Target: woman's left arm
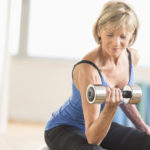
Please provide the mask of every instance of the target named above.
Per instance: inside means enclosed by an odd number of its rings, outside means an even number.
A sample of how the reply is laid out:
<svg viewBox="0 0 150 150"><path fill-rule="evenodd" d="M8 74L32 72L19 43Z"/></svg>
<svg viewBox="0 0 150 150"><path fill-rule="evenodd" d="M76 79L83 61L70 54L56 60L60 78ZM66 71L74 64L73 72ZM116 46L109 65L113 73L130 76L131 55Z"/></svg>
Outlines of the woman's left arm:
<svg viewBox="0 0 150 150"><path fill-rule="evenodd" d="M136 128L141 130L145 132L146 132L147 135L150 135L150 128L143 120L135 105L134 104L130 104L124 103L120 105L121 108L127 116L132 122L135 126Z"/></svg>
<svg viewBox="0 0 150 150"><path fill-rule="evenodd" d="M143 120L135 105L134 104L130 104L124 103L120 105L121 108L125 113L129 119L130 119L137 129L139 129L145 132L149 135L150 135L150 128ZM133 49L134 48L129 48L130 51L132 56L132 63L134 67L134 69L137 65L139 61L140 57L140 56L137 50Z"/></svg>

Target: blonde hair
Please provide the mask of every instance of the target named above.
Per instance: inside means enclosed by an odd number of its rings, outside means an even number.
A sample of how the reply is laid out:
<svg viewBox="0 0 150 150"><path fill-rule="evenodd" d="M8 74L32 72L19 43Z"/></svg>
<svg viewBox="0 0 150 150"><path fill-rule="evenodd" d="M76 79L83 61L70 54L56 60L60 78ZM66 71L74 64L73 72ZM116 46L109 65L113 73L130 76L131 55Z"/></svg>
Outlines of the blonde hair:
<svg viewBox="0 0 150 150"><path fill-rule="evenodd" d="M128 30L132 32L132 38L129 43L129 47L130 46L135 42L137 35L139 27L139 22L136 14L134 11L128 4L121 1L117 1L113 0L108 2L107 2L104 6L100 15L96 21L93 28L93 33L95 40L97 44L101 44L101 39L98 34L98 33L102 28L106 28L110 30L116 30L122 27L124 27L128 29Z"/></svg>

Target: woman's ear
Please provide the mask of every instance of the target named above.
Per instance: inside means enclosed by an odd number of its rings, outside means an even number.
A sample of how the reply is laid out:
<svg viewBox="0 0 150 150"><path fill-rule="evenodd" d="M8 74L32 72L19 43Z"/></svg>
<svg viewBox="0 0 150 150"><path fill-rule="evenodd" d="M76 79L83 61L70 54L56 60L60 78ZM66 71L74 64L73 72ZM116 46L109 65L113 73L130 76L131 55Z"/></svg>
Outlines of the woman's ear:
<svg viewBox="0 0 150 150"><path fill-rule="evenodd" d="M130 39L128 45L131 46L135 40L136 32L136 30L132 31L131 30Z"/></svg>
<svg viewBox="0 0 150 150"><path fill-rule="evenodd" d="M132 34L129 41L128 45L130 46L130 45L133 41L134 35Z"/></svg>
<svg viewBox="0 0 150 150"><path fill-rule="evenodd" d="M101 30L99 30L98 33L99 39L101 36Z"/></svg>
<svg viewBox="0 0 150 150"><path fill-rule="evenodd" d="M102 44L101 36L102 34L102 30L100 30L98 31L99 43Z"/></svg>

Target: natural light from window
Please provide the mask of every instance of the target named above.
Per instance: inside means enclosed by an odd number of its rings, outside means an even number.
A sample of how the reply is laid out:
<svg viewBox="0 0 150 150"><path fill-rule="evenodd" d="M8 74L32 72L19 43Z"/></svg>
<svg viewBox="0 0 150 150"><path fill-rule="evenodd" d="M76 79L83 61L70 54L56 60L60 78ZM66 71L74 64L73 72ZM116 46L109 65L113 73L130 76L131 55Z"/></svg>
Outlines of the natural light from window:
<svg viewBox="0 0 150 150"><path fill-rule="evenodd" d="M27 53L29 56L36 57L62 58L68 59L80 59L89 51L97 47L97 45L94 40L92 33L92 28L93 24L98 16L103 5L107 0L93 0L95 1L87 0L73 0L75 1L65 0L62 1L58 0L30 0L30 6L29 27L28 40ZM138 37L136 43L132 47L137 49L141 55L141 59L139 65L150 66L150 49L149 42L150 28L150 23L148 15L150 14L149 3L147 0L138 1L132 0L127 0L124 2L129 2L136 12L139 18L140 22L140 29Z"/></svg>

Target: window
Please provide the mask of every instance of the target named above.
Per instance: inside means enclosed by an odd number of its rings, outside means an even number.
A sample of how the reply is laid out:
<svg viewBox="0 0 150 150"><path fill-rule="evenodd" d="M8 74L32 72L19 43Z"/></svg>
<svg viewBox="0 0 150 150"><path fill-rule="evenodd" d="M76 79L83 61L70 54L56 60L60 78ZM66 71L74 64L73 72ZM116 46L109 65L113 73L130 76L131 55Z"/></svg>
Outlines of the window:
<svg viewBox="0 0 150 150"><path fill-rule="evenodd" d="M58 0L53 1L51 0L31 0L30 7L29 33L28 46L28 54L31 56L55 57L76 58L81 58L87 51L92 49L96 45L92 36L92 25L96 18L93 18L93 16L97 15L98 8L98 0L94 5L92 1L80 0L73 0L75 1L65 0L62 1Z"/></svg>
<svg viewBox="0 0 150 150"><path fill-rule="evenodd" d="M10 17L9 24L9 41L8 48L12 55L17 55L19 47L19 43L20 39L19 41L20 35L19 37L20 32L20 28L21 16L21 10L22 0L13 0L12 2L11 0L10 7L11 5L10 10L10 14L9 19Z"/></svg>
<svg viewBox="0 0 150 150"><path fill-rule="evenodd" d="M62 0L64 1L58 0L29 0L29 15L28 30L27 45L26 52L28 56L39 57L62 58L81 58L89 51L95 48L97 45L94 40L92 33L92 28L93 24L98 16L103 5L107 0L93 0L95 1L87 0ZM136 12L139 18L140 22L140 29L138 37L136 43L132 46L140 52L141 58L140 65L150 66L150 61L149 57L150 53L149 39L150 31L150 22L148 19L148 14L150 14L149 3L147 0L139 1L130 0L126 0L126 2L129 2ZM12 43L12 47L16 48ZM19 35L16 32L15 36ZM16 44L16 41L12 42Z"/></svg>

